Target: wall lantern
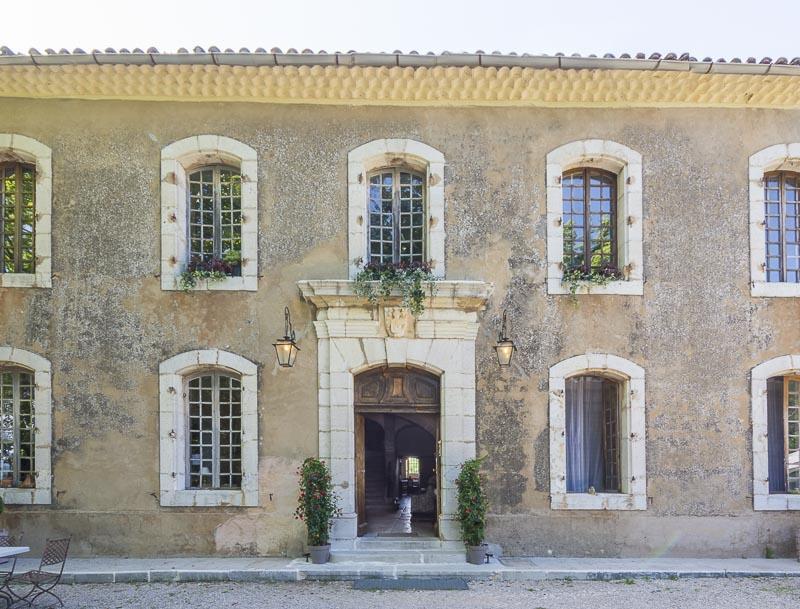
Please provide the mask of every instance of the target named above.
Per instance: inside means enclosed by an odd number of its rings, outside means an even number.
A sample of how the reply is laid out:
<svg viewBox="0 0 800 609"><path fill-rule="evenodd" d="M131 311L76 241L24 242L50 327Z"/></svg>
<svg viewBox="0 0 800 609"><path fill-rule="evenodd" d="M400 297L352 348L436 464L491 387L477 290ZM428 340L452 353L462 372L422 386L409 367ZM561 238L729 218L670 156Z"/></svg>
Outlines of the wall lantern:
<svg viewBox="0 0 800 609"><path fill-rule="evenodd" d="M507 329L506 312L504 309L502 320L502 325L497 344L494 346L497 356L499 365L502 367L509 367L511 360L516 349L514 342L507 336Z"/></svg>
<svg viewBox="0 0 800 609"><path fill-rule="evenodd" d="M275 348L278 362L281 367L293 367L299 349L296 344L295 339L295 333L292 324L289 309L285 306L285 334L283 338L277 340L273 345Z"/></svg>

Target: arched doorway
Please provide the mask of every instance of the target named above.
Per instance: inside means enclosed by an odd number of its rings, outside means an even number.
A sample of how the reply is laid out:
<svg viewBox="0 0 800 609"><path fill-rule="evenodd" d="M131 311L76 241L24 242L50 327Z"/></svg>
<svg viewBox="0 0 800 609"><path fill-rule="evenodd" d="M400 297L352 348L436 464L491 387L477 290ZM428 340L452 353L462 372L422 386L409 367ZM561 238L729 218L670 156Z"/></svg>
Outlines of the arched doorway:
<svg viewBox="0 0 800 609"><path fill-rule="evenodd" d="M440 380L437 375L411 366L383 366L359 374L354 378L356 506L359 536L423 536L438 535L437 525L440 508L439 476Z"/></svg>

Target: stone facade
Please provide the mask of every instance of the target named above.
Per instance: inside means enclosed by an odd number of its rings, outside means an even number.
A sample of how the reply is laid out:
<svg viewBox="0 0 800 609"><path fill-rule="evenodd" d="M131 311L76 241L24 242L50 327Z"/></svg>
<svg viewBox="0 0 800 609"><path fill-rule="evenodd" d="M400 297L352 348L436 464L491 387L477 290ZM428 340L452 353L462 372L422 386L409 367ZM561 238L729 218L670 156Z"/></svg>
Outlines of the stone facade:
<svg viewBox="0 0 800 609"><path fill-rule="evenodd" d="M455 540L452 479L460 461L474 454L484 456L491 509L487 538L510 554L759 556L768 545L780 555L793 554L797 504L792 499L763 499L763 372L796 370L792 363L757 369L764 362L798 353L797 303L791 298L770 298L758 291L748 240L754 233L749 204L756 200L754 168L779 161L751 159L759 150L800 141L800 108L791 107L708 108L687 97L685 107L607 107L591 98L580 107L509 106L451 101L446 109L418 104L265 103L223 98L197 103L102 98L94 99L0 99L0 132L41 142L42 180L52 179L52 210L41 208L40 235L52 235L52 269L41 265L42 280L0 290L0 360L15 363L14 352L39 356L19 363L36 371L37 400L52 401L52 430L38 422L53 467L42 471L52 490L31 501L0 488L9 503L3 523L37 549L48 535L71 533L76 554L173 555L183 554L298 555L303 548L303 528L294 518L297 466L310 454L329 458L345 509L334 536L345 545L353 539L352 450L352 378L360 371L382 363L410 364L443 375L444 496L440 523L444 539ZM385 310L353 295L355 212L359 170L350 155L375 141L385 155L415 155L437 190L443 279L434 300L419 319L387 326ZM636 290L575 295L557 293L547 242L554 237L548 154L571 142L600 142L636 152L641 179L625 180L641 209L630 206L642 256ZM180 155L163 156L176 143L210 137L210 153L239 157L254 203L251 232L255 237L240 284L224 290L175 291L166 208L178 200L164 164L178 162ZM245 438L255 448L249 485L239 498L169 500L172 470L164 460L169 451L169 377L189 367L214 364L240 372L255 400ZM578 357L595 370L595 358L629 384L632 472L644 467L622 510L600 497L559 505L557 414L559 363ZM284 305L291 311L301 352L293 369L278 368L272 343L284 333ZM518 350L510 368L500 369L492 349L504 309ZM0 148L13 148L10 137L0 136ZM239 142L238 153L219 143Z"/></svg>

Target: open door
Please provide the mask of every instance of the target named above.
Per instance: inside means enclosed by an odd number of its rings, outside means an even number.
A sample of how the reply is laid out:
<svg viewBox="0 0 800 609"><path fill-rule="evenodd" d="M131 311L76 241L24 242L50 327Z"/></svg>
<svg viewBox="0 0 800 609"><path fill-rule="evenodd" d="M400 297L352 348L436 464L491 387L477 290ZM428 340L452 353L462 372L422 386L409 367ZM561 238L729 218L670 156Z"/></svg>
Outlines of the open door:
<svg viewBox="0 0 800 609"><path fill-rule="evenodd" d="M356 506L358 525L358 536L362 535L366 527L366 483L365 436L365 419L363 415L355 414L355 453L356 487Z"/></svg>

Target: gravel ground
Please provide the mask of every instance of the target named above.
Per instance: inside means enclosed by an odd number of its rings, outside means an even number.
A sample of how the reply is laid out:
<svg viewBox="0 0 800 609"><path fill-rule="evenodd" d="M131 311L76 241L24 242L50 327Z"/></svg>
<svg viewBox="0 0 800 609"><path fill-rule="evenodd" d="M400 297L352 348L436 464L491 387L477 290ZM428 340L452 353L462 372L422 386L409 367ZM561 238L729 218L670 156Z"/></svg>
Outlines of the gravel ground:
<svg viewBox="0 0 800 609"><path fill-rule="evenodd" d="M315 583L214 583L85 585L63 586L59 589L67 609L158 609L234 607L242 609L370 609L554 609L565 608L610 609L619 607L657 609L711 609L715 608L796 609L800 606L800 578L743 578L739 579L628 580L608 582L564 581L508 582L472 582L469 591L354 591L347 582Z"/></svg>

